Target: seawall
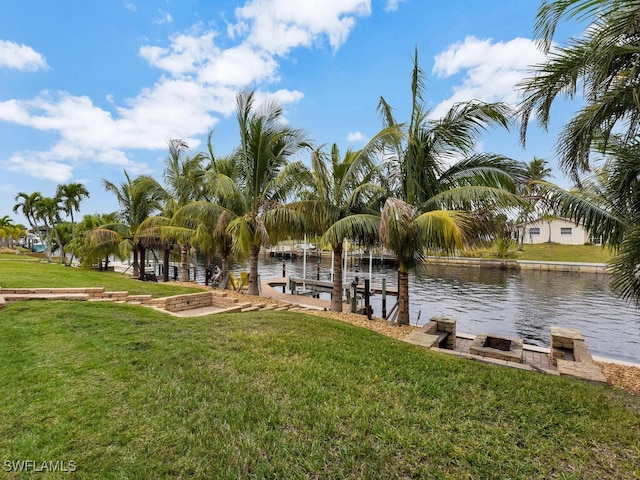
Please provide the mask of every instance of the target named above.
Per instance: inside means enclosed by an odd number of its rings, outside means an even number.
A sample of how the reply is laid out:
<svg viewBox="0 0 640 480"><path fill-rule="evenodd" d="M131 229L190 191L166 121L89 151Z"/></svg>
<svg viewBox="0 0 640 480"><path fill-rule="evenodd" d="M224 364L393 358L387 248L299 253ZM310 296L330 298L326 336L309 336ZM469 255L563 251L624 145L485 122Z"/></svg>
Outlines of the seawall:
<svg viewBox="0 0 640 480"><path fill-rule="evenodd" d="M603 275L608 274L607 265L600 263L555 262L551 261L543 261L486 259L461 257L442 257L428 256L426 262L429 264L437 264L453 266L463 266L467 267L474 266L481 268L494 268L506 270L521 270L544 271L565 272L586 273Z"/></svg>

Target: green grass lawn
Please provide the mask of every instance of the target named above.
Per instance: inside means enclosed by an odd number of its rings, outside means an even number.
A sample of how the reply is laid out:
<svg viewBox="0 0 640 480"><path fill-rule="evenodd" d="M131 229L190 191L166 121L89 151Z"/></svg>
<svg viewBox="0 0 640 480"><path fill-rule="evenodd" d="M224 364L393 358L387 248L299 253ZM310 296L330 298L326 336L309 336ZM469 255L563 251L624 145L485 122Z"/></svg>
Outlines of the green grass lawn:
<svg viewBox="0 0 640 480"><path fill-rule="evenodd" d="M590 263L606 263L612 258L614 254L609 248L600 246L590 245L563 245L555 243L529 244L524 245L523 252L518 251L518 245L514 243L510 249L508 254L507 259L514 259L540 261L571 262ZM491 248L482 248L461 252L460 256L478 257L487 258L498 258L496 247Z"/></svg>
<svg viewBox="0 0 640 480"><path fill-rule="evenodd" d="M617 390L576 380L477 363L425 350L347 324L292 312L259 312L178 319L142 306L105 303L33 301L12 303L0 311L0 475L13 476L2 469L6 461L22 460L75 462L77 478L119 479L124 478L355 478L637 478L640 472L640 401Z"/></svg>
<svg viewBox="0 0 640 480"><path fill-rule="evenodd" d="M39 287L103 287L108 291L127 291L131 294L150 294L155 297L202 291L196 287L186 287L168 283L143 282L117 272L101 272L96 270L67 267L59 263L47 263L26 255L10 255L2 254L0 258L0 287L12 288Z"/></svg>
<svg viewBox="0 0 640 480"><path fill-rule="evenodd" d="M525 245L522 252L516 252L516 258L524 260L554 261L565 262L598 263L606 263L612 258L613 254L609 248L600 246L590 245L567 245L542 243L542 244Z"/></svg>

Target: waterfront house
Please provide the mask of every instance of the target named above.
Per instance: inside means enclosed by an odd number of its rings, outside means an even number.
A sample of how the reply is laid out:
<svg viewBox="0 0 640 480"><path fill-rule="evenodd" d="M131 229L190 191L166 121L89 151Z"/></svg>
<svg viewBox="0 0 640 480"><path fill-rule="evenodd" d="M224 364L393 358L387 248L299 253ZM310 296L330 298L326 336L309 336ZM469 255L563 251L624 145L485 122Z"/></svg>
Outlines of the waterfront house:
<svg viewBox="0 0 640 480"><path fill-rule="evenodd" d="M525 228L524 239L524 244L537 244L550 242L568 245L583 245L591 241L589 234L582 224L576 225L576 222L560 217L546 219L540 218L526 224L522 224L518 225L519 234L522 235L522 229Z"/></svg>

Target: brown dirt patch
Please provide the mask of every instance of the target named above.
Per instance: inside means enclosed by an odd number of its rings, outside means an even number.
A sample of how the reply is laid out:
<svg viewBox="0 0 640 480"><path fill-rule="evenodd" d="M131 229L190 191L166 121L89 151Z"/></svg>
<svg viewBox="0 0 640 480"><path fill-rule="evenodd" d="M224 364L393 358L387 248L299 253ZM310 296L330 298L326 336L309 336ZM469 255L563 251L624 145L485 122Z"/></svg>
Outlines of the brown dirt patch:
<svg viewBox="0 0 640 480"><path fill-rule="evenodd" d="M640 367L627 366L619 364L600 362L596 362L598 366L600 366L605 376L611 385L617 388L624 390L632 395L640 396Z"/></svg>

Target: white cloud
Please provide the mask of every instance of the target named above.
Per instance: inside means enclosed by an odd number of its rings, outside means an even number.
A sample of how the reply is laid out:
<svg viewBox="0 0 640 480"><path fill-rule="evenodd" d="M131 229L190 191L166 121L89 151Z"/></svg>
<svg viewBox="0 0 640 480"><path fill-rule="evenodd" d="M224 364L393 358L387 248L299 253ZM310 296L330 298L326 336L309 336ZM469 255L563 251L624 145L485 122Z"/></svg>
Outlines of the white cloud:
<svg viewBox="0 0 640 480"><path fill-rule="evenodd" d="M454 103L476 99L489 102L506 102L512 104L517 104L519 94L515 85L528 75L531 66L544 61L544 54L539 51L532 39L516 38L507 42L493 42L489 39L479 39L471 36L460 42L452 45L436 56L433 71L438 77L449 77L462 73L463 77L460 83L453 88L453 93L449 98L438 105L430 114L435 118L440 118Z"/></svg>
<svg viewBox="0 0 640 480"><path fill-rule="evenodd" d="M280 79L277 75L278 65L274 58L263 52L252 49L245 45L241 45L223 51L207 65L199 70L199 79L203 82L211 84L219 84L243 88L253 83L260 82L276 82Z"/></svg>
<svg viewBox="0 0 640 480"><path fill-rule="evenodd" d="M72 178L72 174L73 168L67 164L43 158L42 152L23 152L12 156L9 160L3 162L4 166L7 170L28 175L35 178L50 180L54 182L61 183L66 182Z"/></svg>
<svg viewBox="0 0 640 480"><path fill-rule="evenodd" d="M152 65L168 72L174 75L183 75L196 72L198 68L210 62L220 54L220 50L214 45L215 32L207 32L200 35L195 32L174 35L171 39L171 45L167 48L155 46L142 46L139 52L141 57L145 59Z"/></svg>
<svg viewBox="0 0 640 480"><path fill-rule="evenodd" d="M385 11L394 11L398 9L400 3L404 0L387 0L387 3L385 7Z"/></svg>
<svg viewBox="0 0 640 480"><path fill-rule="evenodd" d="M19 151L3 162L9 170L59 182L67 181L76 169L91 161L125 168L133 173L149 171L147 165L133 161L135 150L165 150L168 138L184 138L193 149L199 144L196 138L206 134L218 121L218 115L228 116L234 112L236 93L243 88L257 88L258 98L274 97L285 107L299 102L303 95L300 91L282 89L268 93L264 87L280 82L278 56L286 55L294 48L307 47L326 42L335 50L344 43L358 19L371 14L371 0L248 0L244 7L236 9L234 23L229 23L224 47L216 42L219 32L203 30L202 23L170 37L166 45L144 45L139 50L139 56L164 73L154 84L143 89L135 96L117 104L112 95L106 94L109 110L98 107L91 98L63 92L42 92L34 99L0 101L0 120L60 135L47 151ZM23 69L47 68L44 58L30 48L9 42L0 42L0 64ZM173 21L170 14L160 10L159 23ZM124 0L124 8L136 12L136 5L130 0ZM396 0L390 0L388 5L397 5Z"/></svg>
<svg viewBox="0 0 640 480"><path fill-rule="evenodd" d="M39 53L32 49L31 47L4 40L0 40L0 67L6 67L23 71L34 71L48 68L45 58Z"/></svg>
<svg viewBox="0 0 640 480"><path fill-rule="evenodd" d="M352 143L363 142L366 140L366 136L362 133L358 131L359 132L353 132L349 133L347 137L347 141Z"/></svg>
<svg viewBox="0 0 640 480"><path fill-rule="evenodd" d="M355 25L356 18L365 17L371 14L371 0L320 0L300 2L299 0L254 0L235 10L238 23L228 30L233 34L248 34L247 38L250 44L274 54L285 55L293 48L304 46L309 47L321 37L326 36L331 47L335 50L342 45Z"/></svg>
<svg viewBox="0 0 640 480"><path fill-rule="evenodd" d="M171 23L173 22L173 17L167 12L162 11L164 10L159 10L159 16L154 19L152 23L159 25Z"/></svg>

